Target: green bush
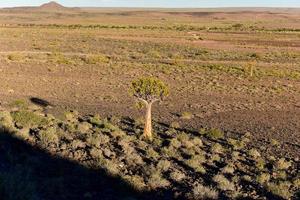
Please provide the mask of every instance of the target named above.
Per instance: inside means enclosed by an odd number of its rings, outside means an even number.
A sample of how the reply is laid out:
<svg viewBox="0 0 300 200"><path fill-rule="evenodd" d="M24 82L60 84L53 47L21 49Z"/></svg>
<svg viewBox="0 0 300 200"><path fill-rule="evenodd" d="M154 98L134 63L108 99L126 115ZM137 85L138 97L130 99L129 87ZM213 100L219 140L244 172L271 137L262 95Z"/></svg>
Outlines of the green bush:
<svg viewBox="0 0 300 200"><path fill-rule="evenodd" d="M224 137L224 133L219 129L212 129L208 131L207 130L206 135L209 137L215 139L219 139Z"/></svg>
<svg viewBox="0 0 300 200"><path fill-rule="evenodd" d="M48 124L48 122L47 118L44 117L35 113L29 111L23 110L14 112L11 114L14 121L18 126L27 127L33 127L38 126L36 127L43 126L44 126Z"/></svg>

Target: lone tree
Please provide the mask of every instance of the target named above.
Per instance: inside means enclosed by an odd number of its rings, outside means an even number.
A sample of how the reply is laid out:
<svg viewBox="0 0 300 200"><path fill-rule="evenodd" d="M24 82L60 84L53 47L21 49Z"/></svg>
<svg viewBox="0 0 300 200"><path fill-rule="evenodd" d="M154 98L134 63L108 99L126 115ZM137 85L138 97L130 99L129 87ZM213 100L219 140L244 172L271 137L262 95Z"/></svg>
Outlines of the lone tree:
<svg viewBox="0 0 300 200"><path fill-rule="evenodd" d="M144 103L146 107L145 122L145 124L143 136L147 139L152 140L152 120L151 116L152 104L157 101L161 101L169 94L169 90L167 86L160 80L156 78L152 77L144 77L139 79L135 80L131 83L130 91L131 95L135 97L140 101Z"/></svg>

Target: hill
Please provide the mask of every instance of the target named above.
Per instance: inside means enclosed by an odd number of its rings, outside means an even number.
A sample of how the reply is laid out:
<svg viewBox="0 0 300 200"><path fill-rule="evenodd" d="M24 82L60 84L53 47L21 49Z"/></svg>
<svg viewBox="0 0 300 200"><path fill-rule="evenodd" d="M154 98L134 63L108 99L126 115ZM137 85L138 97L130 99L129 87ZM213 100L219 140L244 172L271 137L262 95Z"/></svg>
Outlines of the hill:
<svg viewBox="0 0 300 200"><path fill-rule="evenodd" d="M65 9L67 8L58 3L53 1L51 1L51 2L43 4L38 8L42 9L53 10L58 10Z"/></svg>

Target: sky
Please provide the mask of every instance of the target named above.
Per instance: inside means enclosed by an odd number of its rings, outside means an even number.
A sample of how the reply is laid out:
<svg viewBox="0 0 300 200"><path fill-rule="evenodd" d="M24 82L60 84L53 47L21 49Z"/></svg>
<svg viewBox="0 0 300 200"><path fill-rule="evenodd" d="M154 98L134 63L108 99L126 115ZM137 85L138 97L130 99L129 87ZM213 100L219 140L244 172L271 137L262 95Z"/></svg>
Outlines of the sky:
<svg viewBox="0 0 300 200"><path fill-rule="evenodd" d="M193 8L224 7L296 7L300 8L300 0L57 0L55 1L65 6L74 7L158 7L181 8ZM30 6L37 6L50 1L51 0L0 0L0 7Z"/></svg>

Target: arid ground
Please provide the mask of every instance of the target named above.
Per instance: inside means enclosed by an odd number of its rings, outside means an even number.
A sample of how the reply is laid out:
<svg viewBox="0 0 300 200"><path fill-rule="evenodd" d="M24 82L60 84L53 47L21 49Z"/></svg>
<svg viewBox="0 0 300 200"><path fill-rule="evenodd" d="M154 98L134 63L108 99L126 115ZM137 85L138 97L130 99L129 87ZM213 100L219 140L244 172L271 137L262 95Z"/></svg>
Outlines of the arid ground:
<svg viewBox="0 0 300 200"><path fill-rule="evenodd" d="M154 107L155 119L170 122L177 121L197 129L203 127L216 127L234 133L250 132L256 134L256 139L263 143L266 137L286 141L286 148L299 155L300 113L300 31L300 15L297 9L281 9L249 11L235 10L136 10L132 9L122 10L98 9L75 10L9 9L1 9L0 14L0 40L1 100L3 107L16 99L27 99L35 97L49 101L53 105L49 112L58 113L63 110L75 109L83 113L98 113L102 116L112 115L141 117L141 112L134 107L134 99L127 94L128 87L132 79L145 75L154 75L165 81L171 88L171 95L166 101ZM184 112L189 112L193 115L191 120L181 120L180 115ZM254 65L254 75L250 77L250 65Z"/></svg>
<svg viewBox="0 0 300 200"><path fill-rule="evenodd" d="M179 9L112 9L47 7L0 9L0 94L1 110L6 110L0 113L1 128L0 141L1 163L7 163L0 166L0 192L9 200L19 199L13 194L27 194L29 199L38 199L40 194L44 199L98 199L104 193L103 199L119 199L123 196L121 183L88 169L100 169L129 183L134 190L151 192L143 195L125 191L131 195L146 199L172 199L176 197L180 199L237 199L241 197L253 199L280 199L299 198L300 179L299 170L300 144L300 9L294 9ZM144 111L139 109L134 99L128 92L131 81L142 76L156 76L170 86L170 96L164 101L153 106L154 129L157 135L153 144L138 140L138 136L142 131L142 119ZM14 171L24 175L18 166L26 166L28 177L33 173L35 187L28 185L27 175L17 188L13 186L20 176L7 172ZM8 138L6 132L11 132L27 144ZM76 162L53 160L53 155ZM31 106L26 103L42 105L43 111ZM56 185L44 190L44 185ZM78 167L76 161L87 168ZM1 182L2 177L10 183ZM79 114L68 110L78 110ZM38 147L44 151L36 151ZM119 193L112 198L113 193Z"/></svg>

